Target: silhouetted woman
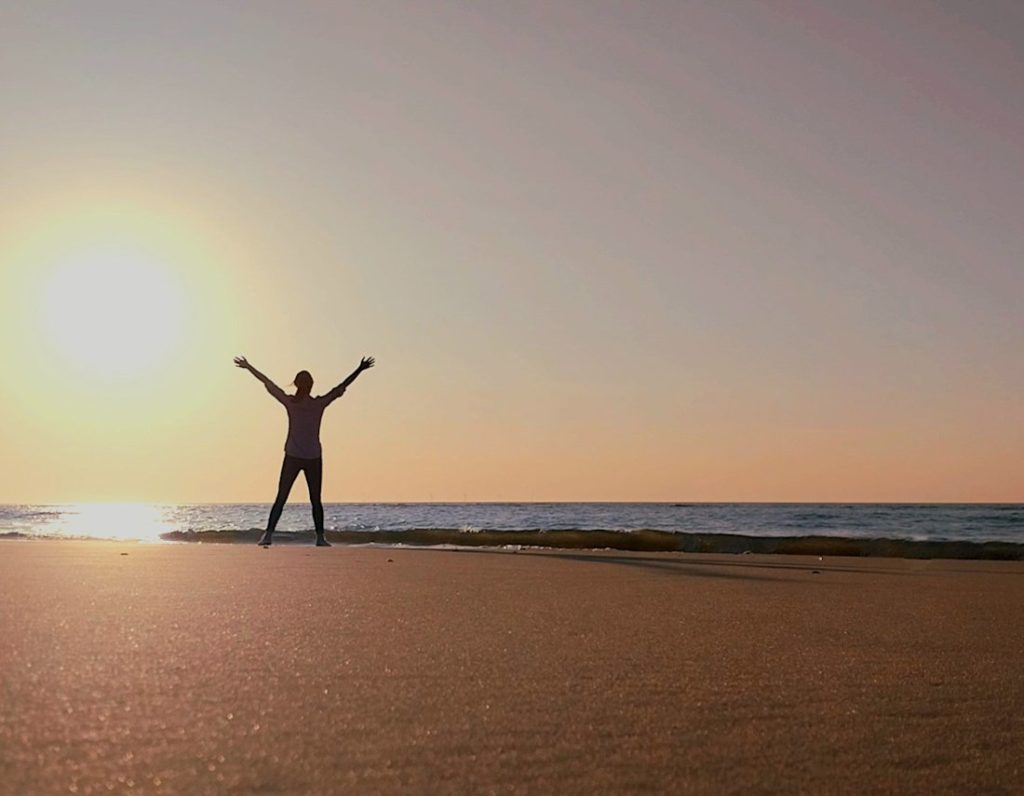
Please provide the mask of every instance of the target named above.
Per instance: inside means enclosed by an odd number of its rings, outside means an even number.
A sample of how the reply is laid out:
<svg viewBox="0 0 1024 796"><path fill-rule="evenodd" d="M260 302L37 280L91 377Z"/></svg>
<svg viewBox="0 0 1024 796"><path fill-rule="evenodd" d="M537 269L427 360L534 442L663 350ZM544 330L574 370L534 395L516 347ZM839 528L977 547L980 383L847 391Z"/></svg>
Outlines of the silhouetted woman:
<svg viewBox="0 0 1024 796"><path fill-rule="evenodd" d="M266 386L267 391L287 409L289 424L277 495L269 516L267 528L258 543L262 546L269 546L291 489L299 473L303 472L307 483L315 527L317 546L330 546L324 535L324 512L321 498L322 476L322 451L319 432L323 413L327 406L342 395L363 371L375 366L374 357L364 357L355 371L342 382L323 396L312 397L313 377L307 370L299 371L294 380L295 394L290 396L241 356L233 360L236 366L247 370Z"/></svg>

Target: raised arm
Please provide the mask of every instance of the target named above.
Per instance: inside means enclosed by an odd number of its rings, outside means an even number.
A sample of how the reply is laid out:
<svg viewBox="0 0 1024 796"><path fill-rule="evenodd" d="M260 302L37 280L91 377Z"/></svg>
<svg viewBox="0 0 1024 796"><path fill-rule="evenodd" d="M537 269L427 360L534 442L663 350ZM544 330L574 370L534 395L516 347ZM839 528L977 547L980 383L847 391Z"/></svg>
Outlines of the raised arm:
<svg viewBox="0 0 1024 796"><path fill-rule="evenodd" d="M263 383L269 393L283 404L287 397L283 390L278 386L269 378L249 363L245 357L234 357L234 364L238 367L247 370L256 378Z"/></svg>
<svg viewBox="0 0 1024 796"><path fill-rule="evenodd" d="M343 381L334 388L327 394L331 401L341 396L345 391L358 377L363 371L372 368L375 364L375 358L371 356L369 357L363 357L355 370Z"/></svg>

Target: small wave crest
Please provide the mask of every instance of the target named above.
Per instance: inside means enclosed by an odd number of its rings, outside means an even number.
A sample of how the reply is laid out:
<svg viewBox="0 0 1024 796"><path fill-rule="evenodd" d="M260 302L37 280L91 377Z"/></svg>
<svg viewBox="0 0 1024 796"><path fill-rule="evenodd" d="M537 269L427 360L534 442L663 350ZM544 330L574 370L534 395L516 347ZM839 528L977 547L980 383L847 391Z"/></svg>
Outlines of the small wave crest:
<svg viewBox="0 0 1024 796"><path fill-rule="evenodd" d="M728 534L676 533L652 530L613 531L575 529L498 531L470 528L425 528L421 529L356 531L344 530L326 531L327 540L350 545L369 544L437 547L510 547L572 549L606 549L649 552L742 553L929 559L933 558L958 559L1024 560L1024 543L988 542L819 536L762 537ZM165 541L192 543L255 543L263 532L259 529L208 531L174 531L160 534ZM274 543L309 543L312 533L279 532L274 535Z"/></svg>

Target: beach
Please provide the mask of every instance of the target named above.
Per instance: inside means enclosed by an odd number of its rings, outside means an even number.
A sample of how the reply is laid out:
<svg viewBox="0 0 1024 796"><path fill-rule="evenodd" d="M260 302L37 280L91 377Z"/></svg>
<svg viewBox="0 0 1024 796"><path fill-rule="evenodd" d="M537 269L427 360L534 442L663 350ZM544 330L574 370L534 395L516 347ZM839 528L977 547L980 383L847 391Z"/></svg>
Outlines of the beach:
<svg viewBox="0 0 1024 796"><path fill-rule="evenodd" d="M438 792L445 793L1020 791L1024 786L1024 635L1020 628L1024 567L1022 562L760 555L286 546L11 541L0 543L0 791L7 793L100 793L129 791L188 793Z"/></svg>

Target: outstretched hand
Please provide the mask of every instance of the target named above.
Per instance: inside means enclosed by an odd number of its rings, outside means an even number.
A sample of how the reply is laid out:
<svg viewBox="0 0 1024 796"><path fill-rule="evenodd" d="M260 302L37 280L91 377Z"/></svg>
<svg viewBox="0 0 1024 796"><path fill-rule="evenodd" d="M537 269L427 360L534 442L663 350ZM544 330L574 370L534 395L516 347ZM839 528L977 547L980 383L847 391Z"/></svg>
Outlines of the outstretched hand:
<svg viewBox="0 0 1024 796"><path fill-rule="evenodd" d="M233 361L236 366L237 367L249 370L250 366L247 360L244 356L236 356Z"/></svg>
<svg viewBox="0 0 1024 796"><path fill-rule="evenodd" d="M374 367L375 363L375 358L371 356L367 357L362 358L359 366L360 370L366 370Z"/></svg>

